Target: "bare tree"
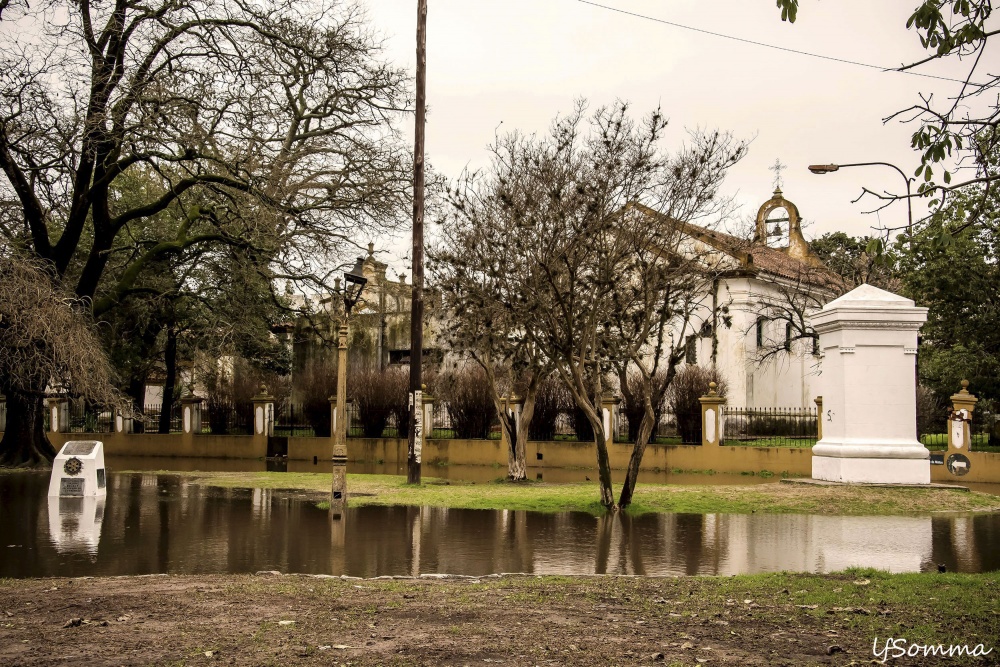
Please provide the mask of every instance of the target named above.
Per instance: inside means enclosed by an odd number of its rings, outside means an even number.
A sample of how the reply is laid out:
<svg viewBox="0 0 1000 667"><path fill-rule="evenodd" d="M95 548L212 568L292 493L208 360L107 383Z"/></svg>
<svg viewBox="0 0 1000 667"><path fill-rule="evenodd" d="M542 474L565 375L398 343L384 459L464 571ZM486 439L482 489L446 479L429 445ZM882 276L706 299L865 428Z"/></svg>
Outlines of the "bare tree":
<svg viewBox="0 0 1000 667"><path fill-rule="evenodd" d="M55 452L48 439L33 437L42 431L43 410L41 401L46 387L58 388L68 396L83 396L109 409L124 406L121 397L111 389L113 373L96 337L84 304L74 295L58 288L51 272L37 262L0 250L0 284L4 287L0 302L0 391L7 396L8 416L0 454L0 465L41 465L55 457Z"/></svg>
<svg viewBox="0 0 1000 667"><path fill-rule="evenodd" d="M582 101L569 116L556 120L549 134L541 138L508 135L494 146L493 171L473 188L467 180L452 197L456 228L477 240L454 245L449 256L463 287L455 289L453 304L460 319L470 306L475 313L470 338L494 350L498 345L530 355L537 370L551 364L594 430L602 505L615 508L602 402L611 374L629 364L638 364L647 405L652 402L650 355L658 361L664 354L664 343L697 307L693 297L705 277L705 265L690 256L701 254L686 243L685 222L712 209L721 175L746 149L720 134L695 134L691 146L669 159L658 147L667 122L657 110L638 125L630 119L626 103L600 109L588 118ZM648 419L629 484L631 489L654 416L649 404Z"/></svg>
<svg viewBox="0 0 1000 667"><path fill-rule="evenodd" d="M779 360L792 353L818 354L818 336L811 323L811 318L827 303L850 288L850 284L824 266L812 266L802 263L793 278L776 278L768 283L768 289L758 294L754 306L757 318L745 333L748 339L756 339L756 346L752 359L758 366Z"/></svg>
<svg viewBox="0 0 1000 667"><path fill-rule="evenodd" d="M148 289L142 281L160 260L207 248L236 247L257 257L256 267L269 286L277 278L297 281L304 289L327 290L332 260L360 231L385 228L405 219L409 162L392 122L408 104L404 73L378 60L378 48L356 5L276 0L259 3L226 0L92 3L49 0L37 3L13 3L1 10L0 49L5 65L0 75L0 200L0 240L52 265L54 279L65 283L100 316L131 294ZM18 32L29 22L43 33L41 37ZM166 213L173 222L165 228L153 223Z"/></svg>
<svg viewBox="0 0 1000 667"><path fill-rule="evenodd" d="M726 171L744 156L748 147L725 133L692 133L690 143L665 160L649 192L640 193L649 206L634 202L627 208L618 233L631 244L618 260L622 269L610 295L612 304L604 333L610 365L617 373L620 388L629 404L642 406L642 417L634 439L629 465L619 498L619 507L627 507L631 501L645 449L656 425L657 413L685 355L689 336L697 334L701 324L718 320L711 299L714 281L728 268L724 255L702 240L707 227L725 218L731 213L730 201L719 193Z"/></svg>
<svg viewBox="0 0 1000 667"><path fill-rule="evenodd" d="M509 445L507 478L515 482L526 478L525 450L539 385L552 371L552 360L544 353L533 330L537 321L524 317L528 294L544 288L543 277L522 245L533 241L525 215L537 197L542 196L545 183L531 178L527 167L537 148L527 139L515 133L498 139L491 149L493 157L490 173L465 173L446 194L447 207L442 217L442 238L430 254L436 284L441 292L451 323L444 335L453 350L471 356L485 371L496 411ZM512 419L505 389L519 386L523 400L519 425Z"/></svg>

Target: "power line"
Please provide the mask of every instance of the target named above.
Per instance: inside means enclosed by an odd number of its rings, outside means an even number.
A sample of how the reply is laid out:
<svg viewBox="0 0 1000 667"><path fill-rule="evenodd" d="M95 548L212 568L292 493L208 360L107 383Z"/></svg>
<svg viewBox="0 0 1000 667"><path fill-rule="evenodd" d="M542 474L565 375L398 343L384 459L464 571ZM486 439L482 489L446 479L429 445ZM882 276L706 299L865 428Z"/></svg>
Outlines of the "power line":
<svg viewBox="0 0 1000 667"><path fill-rule="evenodd" d="M637 13L622 9L601 4L587 0L576 0L580 3L634 17L691 31L753 45L815 58L878 70L884 72L892 72L964 84L964 80L929 74L880 66L847 59L813 53L775 45L707 30Z"/></svg>

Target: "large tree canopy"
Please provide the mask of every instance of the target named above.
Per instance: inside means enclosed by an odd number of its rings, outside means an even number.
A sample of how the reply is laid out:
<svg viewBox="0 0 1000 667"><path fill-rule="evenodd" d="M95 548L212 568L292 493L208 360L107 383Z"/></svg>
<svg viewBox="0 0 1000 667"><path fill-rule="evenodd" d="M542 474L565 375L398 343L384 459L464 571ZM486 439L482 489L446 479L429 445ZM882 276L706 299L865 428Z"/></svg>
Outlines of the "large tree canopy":
<svg viewBox="0 0 1000 667"><path fill-rule="evenodd" d="M0 5L0 235L0 243L37 260L100 317L133 296L209 286L197 279L226 264L257 273L264 290L273 291L275 279L293 280L304 289L324 289L345 244L367 242L372 230L405 221L409 162L392 122L408 104L404 73L380 60L378 45L357 6L342 2L209 0L93 1L50 0L30 3L14 1ZM165 261L185 280L161 281Z"/></svg>
<svg viewBox="0 0 1000 667"><path fill-rule="evenodd" d="M921 381L943 398L958 390L962 379L968 379L974 392L987 399L1000 400L1000 329L996 326L1000 318L1000 266L996 263L1000 253L1000 198L995 194L989 198L988 213L980 224L968 228L947 244L935 242L937 230L932 226L915 236L912 242L898 244L904 292L919 305L929 307L928 320L921 330L920 367ZM955 199L951 218L932 224L961 226L969 214L965 204L968 198L962 195ZM973 194L974 206L979 207L980 197Z"/></svg>

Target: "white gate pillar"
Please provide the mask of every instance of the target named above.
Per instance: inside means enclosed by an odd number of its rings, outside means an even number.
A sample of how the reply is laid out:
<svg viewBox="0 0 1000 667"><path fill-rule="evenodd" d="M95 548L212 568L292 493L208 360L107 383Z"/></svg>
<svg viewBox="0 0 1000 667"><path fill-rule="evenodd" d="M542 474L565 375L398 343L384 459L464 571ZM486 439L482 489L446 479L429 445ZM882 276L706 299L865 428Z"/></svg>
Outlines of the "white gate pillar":
<svg viewBox="0 0 1000 667"><path fill-rule="evenodd" d="M927 308L915 307L913 300L864 284L825 306L813 319L823 357L819 393L823 396L822 437L813 448L812 475L814 479L853 483L885 483L930 484L929 452L916 438L915 362L919 327L926 321Z"/></svg>

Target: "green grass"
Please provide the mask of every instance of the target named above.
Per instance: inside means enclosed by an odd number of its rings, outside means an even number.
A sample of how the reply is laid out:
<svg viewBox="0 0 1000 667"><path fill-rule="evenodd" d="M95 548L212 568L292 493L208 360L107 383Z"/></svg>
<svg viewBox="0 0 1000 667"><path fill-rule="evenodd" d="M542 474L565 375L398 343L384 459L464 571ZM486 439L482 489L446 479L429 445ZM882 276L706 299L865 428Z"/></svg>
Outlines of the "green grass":
<svg viewBox="0 0 1000 667"><path fill-rule="evenodd" d="M729 485L725 486L643 484L639 481L629 513L814 513L854 515L920 514L941 511L1000 511L1000 497L972 492L968 493L947 489L847 487L786 484ZM408 485L402 476L349 474L348 479L348 503L350 507L377 505L427 506L470 509L502 509L544 512L581 511L597 515L604 511L600 504L597 483L552 484L531 481L512 483L504 480L482 483L447 481L425 476L421 485ZM176 472L199 484L231 488L260 488L311 492L322 502L330 490L331 475L315 473L232 472Z"/></svg>

